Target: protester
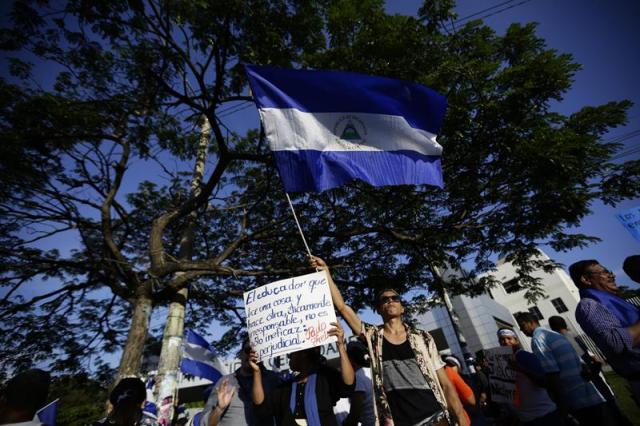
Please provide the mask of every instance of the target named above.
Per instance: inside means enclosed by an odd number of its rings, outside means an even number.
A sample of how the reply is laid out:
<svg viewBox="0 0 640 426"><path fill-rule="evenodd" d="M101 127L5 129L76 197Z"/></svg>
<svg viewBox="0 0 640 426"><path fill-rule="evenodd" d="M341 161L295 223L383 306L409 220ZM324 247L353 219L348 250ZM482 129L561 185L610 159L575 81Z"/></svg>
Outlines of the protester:
<svg viewBox="0 0 640 426"><path fill-rule="evenodd" d="M561 412L568 412L583 425L601 426L614 424L604 399L599 393L593 384L585 380L581 374L582 369L579 357L567 339L561 334L540 326L538 321L530 312L522 312L514 315L523 333L532 338L532 349L541 364L546 376L548 389Z"/></svg>
<svg viewBox="0 0 640 426"><path fill-rule="evenodd" d="M434 340L428 332L412 328L403 322L402 317L404 310L399 294L395 291L388 289L378 292L374 303L384 322L382 326L375 326L362 322L358 315L346 304L332 278L326 263L320 258L312 256L310 262L313 267L327 271L334 306L347 322L355 335L361 336L366 340L370 358L373 379L376 415L379 424L400 426L420 424L429 425L447 424L450 416L462 426L469 425L463 408L454 388L444 370L444 364L440 358Z"/></svg>
<svg viewBox="0 0 640 426"><path fill-rule="evenodd" d="M640 283L640 255L634 255L626 258L623 263L623 269L626 274L635 282Z"/></svg>
<svg viewBox="0 0 640 426"><path fill-rule="evenodd" d="M467 410L469 409L473 410L475 408L476 400L473 391L460 375L461 367L460 361L454 355L449 355L444 358L445 366L445 371L450 381L454 386L460 400L465 408L465 414L467 421L471 424L470 418Z"/></svg>
<svg viewBox="0 0 640 426"><path fill-rule="evenodd" d="M219 379L210 395L201 415L199 426L239 426L243 425L254 426L273 426L274 422L273 417L260 418L256 416L251 398L251 392L253 384L253 371L250 365L249 356L251 349L248 339L243 344L238 354L241 364L236 371ZM269 392L276 388L282 382L278 374L266 369L260 364L264 389Z"/></svg>
<svg viewBox="0 0 640 426"><path fill-rule="evenodd" d="M602 361L577 342L575 338L571 335L565 320L559 316L553 316L549 318L549 325L552 330L565 336L571 343L575 342L574 348L578 353L583 352L581 356L582 361L583 378L592 382L600 393L605 399L618 425L623 426L631 424L624 414L622 413L617 404L613 391L606 381L601 371L602 367Z"/></svg>
<svg viewBox="0 0 640 426"><path fill-rule="evenodd" d="M533 354L522 349L519 339L514 331L509 328L500 328L497 333L500 346L511 347L513 351L513 366L516 372L516 398L513 403L520 421L526 426L547 426L564 425L563 416L549 396L545 388L545 372L537 357Z"/></svg>
<svg viewBox="0 0 640 426"><path fill-rule="evenodd" d="M596 344L604 354L608 362L617 373L629 381L635 401L640 406L640 307L633 305L617 295L618 289L614 274L605 268L596 260L582 260L571 265L569 269L570 275L574 283L580 290L581 299L576 310L576 319L584 331Z"/></svg>
<svg viewBox="0 0 640 426"><path fill-rule="evenodd" d="M362 342L354 341L347 344L347 352L351 363L355 371L356 385L355 390L350 400L350 409L349 414L343 422L343 426L355 426L359 424L363 426L373 426L375 423L375 417L373 403L373 389L368 352L367 348Z"/></svg>
<svg viewBox="0 0 640 426"><path fill-rule="evenodd" d="M340 372L326 365L318 347L299 351L290 354L289 368L299 373L292 382L277 388L270 392L265 392L263 385L262 372L257 363L257 354L252 350L249 361L250 365L253 370L253 379L252 398L255 405L257 415L266 418L274 416L279 419L279 425L288 426L337 426L336 418L333 412L333 406L341 397L350 397L355 387L355 375L346 351L344 339L344 333L339 322L333 322L333 328L328 330L328 335L337 337L337 346L340 362Z"/></svg>
<svg viewBox="0 0 640 426"><path fill-rule="evenodd" d="M0 424L22 426L41 425L41 422L34 420L37 411L46 404L50 381L50 374L40 369L31 369L18 374L8 381L0 393Z"/></svg>
<svg viewBox="0 0 640 426"><path fill-rule="evenodd" d="M144 383L138 378L130 377L120 380L110 393L109 398L110 408L106 418L94 423L95 426L128 426L139 425L143 418L143 408L146 397L146 389Z"/></svg>
<svg viewBox="0 0 640 426"><path fill-rule="evenodd" d="M477 356L473 363L475 371L472 375L472 379L474 380L474 388L478 404L484 411L484 407L488 406L490 399L490 392L486 361L485 357L482 351L478 351L479 356Z"/></svg>

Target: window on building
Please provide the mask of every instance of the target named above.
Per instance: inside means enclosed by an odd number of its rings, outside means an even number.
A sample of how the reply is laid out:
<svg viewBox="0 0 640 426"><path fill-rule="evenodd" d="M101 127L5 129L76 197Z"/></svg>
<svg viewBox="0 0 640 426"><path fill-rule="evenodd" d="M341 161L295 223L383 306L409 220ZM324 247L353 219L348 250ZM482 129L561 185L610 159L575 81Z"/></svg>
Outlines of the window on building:
<svg viewBox="0 0 640 426"><path fill-rule="evenodd" d="M568 309L560 297L555 299L552 299L551 302L554 307L558 313L563 313L568 311Z"/></svg>
<svg viewBox="0 0 640 426"><path fill-rule="evenodd" d="M503 283L504 290L508 293L514 293L520 291L522 288L519 283L517 278L514 278Z"/></svg>
<svg viewBox="0 0 640 426"><path fill-rule="evenodd" d="M429 330L429 334L433 337L435 343L438 350L439 351L449 349L449 345L446 338L442 328L438 328L433 330Z"/></svg>
<svg viewBox="0 0 640 426"><path fill-rule="evenodd" d="M544 318L537 306L532 306L534 307L529 307L528 310L539 322L541 320L544 319Z"/></svg>

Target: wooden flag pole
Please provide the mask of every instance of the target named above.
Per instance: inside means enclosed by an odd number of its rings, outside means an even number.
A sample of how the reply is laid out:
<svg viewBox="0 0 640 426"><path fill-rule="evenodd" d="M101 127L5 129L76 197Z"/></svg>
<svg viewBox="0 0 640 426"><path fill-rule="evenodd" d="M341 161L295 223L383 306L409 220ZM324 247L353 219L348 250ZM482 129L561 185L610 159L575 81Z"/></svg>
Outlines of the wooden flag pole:
<svg viewBox="0 0 640 426"><path fill-rule="evenodd" d="M297 216L291 200L288 193L286 192L285 192L288 202L294 218L301 237L309 257L313 256L308 245Z"/></svg>

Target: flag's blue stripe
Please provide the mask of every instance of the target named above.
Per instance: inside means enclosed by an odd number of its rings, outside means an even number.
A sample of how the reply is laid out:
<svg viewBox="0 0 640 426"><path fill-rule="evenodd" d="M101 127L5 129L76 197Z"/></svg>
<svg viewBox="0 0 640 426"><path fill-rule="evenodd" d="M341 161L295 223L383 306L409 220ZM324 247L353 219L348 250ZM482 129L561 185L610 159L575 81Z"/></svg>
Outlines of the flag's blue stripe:
<svg viewBox="0 0 640 426"><path fill-rule="evenodd" d="M446 98L431 89L416 83L383 77L346 72L328 71L296 70L261 66L245 65L254 98L259 108L292 108L307 112L332 112L385 114L404 117L412 127L438 134L443 120L447 104Z"/></svg>
<svg viewBox="0 0 640 426"><path fill-rule="evenodd" d="M215 383L222 375L221 372L207 364L206 364L189 359L183 358L180 367L182 372L188 374L200 377L205 378Z"/></svg>
<svg viewBox="0 0 640 426"><path fill-rule="evenodd" d="M186 329L186 336L185 338L186 342L192 344L203 347L207 349L212 352L212 357L215 352L214 348L203 338L199 335L194 332L190 329Z"/></svg>
<svg viewBox="0 0 640 426"><path fill-rule="evenodd" d="M314 191L318 192L333 188L358 178L375 186L410 184L427 184L443 187L441 164L441 156L429 156L410 151L325 151L307 150L297 151L282 150L273 152L286 192Z"/></svg>

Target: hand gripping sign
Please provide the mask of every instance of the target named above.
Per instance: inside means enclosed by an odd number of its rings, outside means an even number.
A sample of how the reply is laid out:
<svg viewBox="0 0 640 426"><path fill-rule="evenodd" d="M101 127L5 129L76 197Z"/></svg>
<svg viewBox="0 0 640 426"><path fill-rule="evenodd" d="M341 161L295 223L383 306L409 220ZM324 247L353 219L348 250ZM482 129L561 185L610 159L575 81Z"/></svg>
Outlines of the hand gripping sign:
<svg viewBox="0 0 640 426"><path fill-rule="evenodd" d="M337 321L328 283L328 279L325 271L310 274L277 281L243 293L249 339L260 361L300 350L335 342L336 338L327 334L331 327L330 323Z"/></svg>

